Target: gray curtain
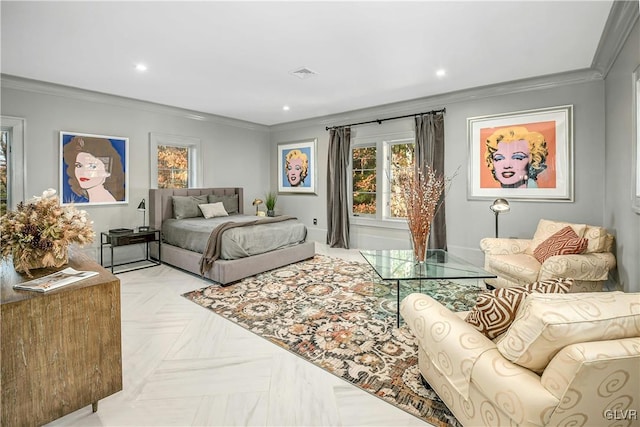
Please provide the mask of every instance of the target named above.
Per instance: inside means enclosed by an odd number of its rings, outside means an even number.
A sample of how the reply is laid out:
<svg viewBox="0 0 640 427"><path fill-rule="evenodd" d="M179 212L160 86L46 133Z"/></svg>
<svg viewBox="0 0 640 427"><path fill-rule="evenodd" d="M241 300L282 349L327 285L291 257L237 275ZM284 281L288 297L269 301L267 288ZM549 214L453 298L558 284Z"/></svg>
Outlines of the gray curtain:
<svg viewBox="0 0 640 427"><path fill-rule="evenodd" d="M415 153L416 167L424 172L426 165L430 166L436 173L444 175L444 114L438 113L436 114L428 114L415 117L415 126L416 140ZM445 211L445 203L444 199L434 218L431 228L428 246L429 249L447 249Z"/></svg>
<svg viewBox="0 0 640 427"><path fill-rule="evenodd" d="M331 129L328 152L327 183L327 243L330 247L341 248L349 248L349 213L347 168L350 160L350 136L351 132L349 127L343 127L343 128Z"/></svg>

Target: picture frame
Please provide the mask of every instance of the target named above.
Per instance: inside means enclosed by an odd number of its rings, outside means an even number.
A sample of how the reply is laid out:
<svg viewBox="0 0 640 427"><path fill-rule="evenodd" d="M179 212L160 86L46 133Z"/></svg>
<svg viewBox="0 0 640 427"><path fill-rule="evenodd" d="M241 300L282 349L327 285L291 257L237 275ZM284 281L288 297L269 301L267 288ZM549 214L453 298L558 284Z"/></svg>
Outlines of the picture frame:
<svg viewBox="0 0 640 427"><path fill-rule="evenodd" d="M632 154L632 171L633 175L632 188L632 208L635 213L640 214L640 65L633 71L633 83L634 87L633 96L633 140L632 145L633 149Z"/></svg>
<svg viewBox="0 0 640 427"><path fill-rule="evenodd" d="M100 205L127 204L129 200L128 166L129 152L129 139L125 137L93 134L65 131L61 131L59 138L59 153L60 176L59 191L61 204L87 205Z"/></svg>
<svg viewBox="0 0 640 427"><path fill-rule="evenodd" d="M317 138L299 141L278 143L277 147L278 171L278 192L286 194L291 193L312 194L316 194L317 190L317 154Z"/></svg>
<svg viewBox="0 0 640 427"><path fill-rule="evenodd" d="M530 201L573 202L573 105L559 106L467 118L467 133L469 148L468 189L468 200L501 198Z"/></svg>

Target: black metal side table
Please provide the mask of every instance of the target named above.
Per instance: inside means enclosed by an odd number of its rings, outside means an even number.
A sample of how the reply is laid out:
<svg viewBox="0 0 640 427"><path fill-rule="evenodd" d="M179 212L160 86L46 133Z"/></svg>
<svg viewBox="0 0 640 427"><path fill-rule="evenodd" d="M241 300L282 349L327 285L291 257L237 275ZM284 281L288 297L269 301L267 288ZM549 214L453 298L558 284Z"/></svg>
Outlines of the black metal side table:
<svg viewBox="0 0 640 427"><path fill-rule="evenodd" d="M161 264L161 231L156 229L151 228L143 231L126 230L118 231L114 230L107 232L101 232L100 255L100 264L106 268L110 268L112 273L114 273L114 267L125 265L134 264L142 262L148 262L145 265L126 269L117 272L119 273L157 266ZM140 260L130 261L118 264L114 264L114 260L113 255L115 247L145 243L145 258ZM156 260L149 257L149 242L158 242L158 259ZM103 251L106 246L110 247L111 265L105 266L103 260Z"/></svg>

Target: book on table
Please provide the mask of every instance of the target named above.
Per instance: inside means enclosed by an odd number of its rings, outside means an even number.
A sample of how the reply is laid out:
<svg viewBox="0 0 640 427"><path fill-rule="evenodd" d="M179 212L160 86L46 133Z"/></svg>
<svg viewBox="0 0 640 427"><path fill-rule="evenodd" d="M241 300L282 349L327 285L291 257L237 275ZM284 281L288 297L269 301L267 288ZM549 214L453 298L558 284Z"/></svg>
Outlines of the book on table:
<svg viewBox="0 0 640 427"><path fill-rule="evenodd" d="M69 267L54 273L35 279L14 285L13 288L19 290L23 290L41 292L46 292L83 280L98 274L98 272L92 271L79 271Z"/></svg>

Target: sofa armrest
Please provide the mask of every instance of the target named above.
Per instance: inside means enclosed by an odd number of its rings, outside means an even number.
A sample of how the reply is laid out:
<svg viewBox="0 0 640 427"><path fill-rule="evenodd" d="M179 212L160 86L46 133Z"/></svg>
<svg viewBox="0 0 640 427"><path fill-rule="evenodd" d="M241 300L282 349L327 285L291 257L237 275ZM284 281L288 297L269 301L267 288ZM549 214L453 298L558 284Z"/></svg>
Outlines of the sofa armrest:
<svg viewBox="0 0 640 427"><path fill-rule="evenodd" d="M640 363L640 336L615 340L586 342L567 346L553 358L543 373L541 380L542 385L559 399L561 404L554 410L548 425L561 425L562 421L578 414L585 420L584 425L603 425L603 418L614 411L630 408L635 414L639 404L640 384L638 377L638 367ZM627 425L636 425L633 418L629 418Z"/></svg>
<svg viewBox="0 0 640 427"><path fill-rule="evenodd" d="M544 280L552 278L572 278L576 280L595 281L606 280L611 269L615 268L616 262L614 255L611 253L591 253L589 254L561 255L550 257L542 264L539 277L539 280Z"/></svg>
<svg viewBox="0 0 640 427"><path fill-rule="evenodd" d="M542 385L537 374L504 358L497 348L484 353L474 366L471 380L480 393L506 414L519 425L546 425L550 416L550 408L556 407L559 403L559 399Z"/></svg>
<svg viewBox="0 0 640 427"><path fill-rule="evenodd" d="M495 238L483 238L480 242L480 248L485 254L492 255L503 255L524 253L531 243L531 239L517 239Z"/></svg>
<svg viewBox="0 0 640 427"><path fill-rule="evenodd" d="M401 304L400 312L418 341L418 345L454 389L466 399L469 395L469 387L472 369L476 361L484 352L497 348L494 343L465 321L432 298L426 295L415 293L405 297Z"/></svg>

